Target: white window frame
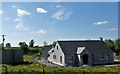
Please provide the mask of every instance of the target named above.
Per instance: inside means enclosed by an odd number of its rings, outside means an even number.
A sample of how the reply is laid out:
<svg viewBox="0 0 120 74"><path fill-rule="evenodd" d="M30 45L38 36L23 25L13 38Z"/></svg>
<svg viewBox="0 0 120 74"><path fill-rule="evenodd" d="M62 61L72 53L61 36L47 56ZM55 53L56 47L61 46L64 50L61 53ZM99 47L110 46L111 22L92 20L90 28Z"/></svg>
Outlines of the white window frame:
<svg viewBox="0 0 120 74"><path fill-rule="evenodd" d="M104 56L102 54L100 57L101 62L102 61L104 61Z"/></svg>
<svg viewBox="0 0 120 74"><path fill-rule="evenodd" d="M60 63L62 63L62 56L60 56Z"/></svg>
<svg viewBox="0 0 120 74"><path fill-rule="evenodd" d="M107 62L109 60L109 56L111 55L107 54L105 58L106 58Z"/></svg>
<svg viewBox="0 0 120 74"><path fill-rule="evenodd" d="M56 55L53 55L53 59L56 59Z"/></svg>

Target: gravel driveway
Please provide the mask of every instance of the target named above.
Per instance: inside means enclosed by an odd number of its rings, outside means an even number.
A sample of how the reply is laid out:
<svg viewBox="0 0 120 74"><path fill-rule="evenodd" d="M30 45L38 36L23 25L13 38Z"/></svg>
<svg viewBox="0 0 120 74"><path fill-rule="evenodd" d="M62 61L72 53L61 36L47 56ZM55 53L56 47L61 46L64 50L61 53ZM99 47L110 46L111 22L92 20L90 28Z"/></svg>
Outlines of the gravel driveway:
<svg viewBox="0 0 120 74"><path fill-rule="evenodd" d="M34 59L36 60L34 61L36 61L40 63L48 66L52 66L56 67L60 65L57 65L50 62L49 61L44 59L39 59L38 57Z"/></svg>

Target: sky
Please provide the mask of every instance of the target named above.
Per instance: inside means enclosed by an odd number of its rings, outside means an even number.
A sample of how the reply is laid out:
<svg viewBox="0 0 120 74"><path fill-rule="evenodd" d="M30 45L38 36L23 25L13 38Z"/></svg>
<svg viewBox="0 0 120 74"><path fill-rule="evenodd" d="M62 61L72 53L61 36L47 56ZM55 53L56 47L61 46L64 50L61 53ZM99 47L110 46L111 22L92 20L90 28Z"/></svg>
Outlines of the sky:
<svg viewBox="0 0 120 74"><path fill-rule="evenodd" d="M4 34L6 35L5 39L6 37L5 43L11 43L12 46L18 46L19 41L20 42L24 42L24 41L28 44L32 38L35 42L35 45L43 45L43 42L46 41L47 43L51 43L56 40L65 40L65 39L69 40L90 39L98 39L101 37L103 37L105 39L117 39L118 37L118 7L117 2L3 2L2 4L2 8L0 11L0 16L2 16L2 34Z"/></svg>
<svg viewBox="0 0 120 74"><path fill-rule="evenodd" d="M3 2L29 2L27 1L32 2L118 2L120 0L0 0Z"/></svg>

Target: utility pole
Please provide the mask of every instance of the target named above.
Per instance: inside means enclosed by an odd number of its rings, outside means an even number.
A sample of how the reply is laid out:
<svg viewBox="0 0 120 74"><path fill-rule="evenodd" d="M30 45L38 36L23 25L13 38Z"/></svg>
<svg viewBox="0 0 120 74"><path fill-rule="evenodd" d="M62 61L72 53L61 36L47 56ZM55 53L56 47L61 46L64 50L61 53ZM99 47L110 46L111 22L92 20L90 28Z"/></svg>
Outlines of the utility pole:
<svg viewBox="0 0 120 74"><path fill-rule="evenodd" d="M2 49L4 50L4 46L5 36L7 35L2 35L3 39Z"/></svg>

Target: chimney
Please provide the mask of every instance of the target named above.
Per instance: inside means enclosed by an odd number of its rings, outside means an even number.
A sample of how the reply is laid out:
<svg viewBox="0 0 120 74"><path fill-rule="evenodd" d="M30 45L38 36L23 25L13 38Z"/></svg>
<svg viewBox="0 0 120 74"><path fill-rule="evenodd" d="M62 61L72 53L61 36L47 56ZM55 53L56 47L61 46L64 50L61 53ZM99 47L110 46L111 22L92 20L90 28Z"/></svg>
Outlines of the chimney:
<svg viewBox="0 0 120 74"><path fill-rule="evenodd" d="M103 42L104 42L102 37L100 37L100 41Z"/></svg>

